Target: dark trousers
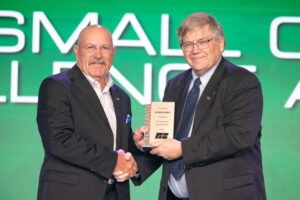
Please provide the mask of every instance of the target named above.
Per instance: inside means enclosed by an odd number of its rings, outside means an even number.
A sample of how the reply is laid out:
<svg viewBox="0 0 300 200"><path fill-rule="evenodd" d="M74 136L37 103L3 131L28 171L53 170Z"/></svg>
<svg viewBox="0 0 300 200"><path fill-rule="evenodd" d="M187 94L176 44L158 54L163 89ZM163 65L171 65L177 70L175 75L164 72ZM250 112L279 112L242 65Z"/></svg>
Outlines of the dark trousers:
<svg viewBox="0 0 300 200"><path fill-rule="evenodd" d="M106 200L118 200L118 194L116 189L116 185L114 184L108 184L108 186L107 186L104 198Z"/></svg>
<svg viewBox="0 0 300 200"><path fill-rule="evenodd" d="M172 192L170 189L171 188L168 188L167 195L167 200L188 200L188 198L182 198L184 199L176 197Z"/></svg>

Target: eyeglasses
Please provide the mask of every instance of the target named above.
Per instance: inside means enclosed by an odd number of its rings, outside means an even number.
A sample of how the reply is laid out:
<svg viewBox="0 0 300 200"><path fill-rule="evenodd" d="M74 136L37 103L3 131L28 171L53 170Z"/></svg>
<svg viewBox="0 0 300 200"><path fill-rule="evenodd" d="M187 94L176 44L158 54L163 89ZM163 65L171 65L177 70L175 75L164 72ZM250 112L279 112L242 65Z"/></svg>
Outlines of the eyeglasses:
<svg viewBox="0 0 300 200"><path fill-rule="evenodd" d="M92 54L96 53L98 48L96 46L92 45L89 45L85 46L78 46L86 50L90 53L94 53ZM111 46L101 46L100 49L102 53L110 53L112 51L113 47Z"/></svg>
<svg viewBox="0 0 300 200"><path fill-rule="evenodd" d="M197 47L199 50L208 48L209 44L210 41L214 39L212 37L211 39L205 40L199 40L195 43L191 42L187 42L181 45L181 48L184 50L182 51L189 52L194 50L194 45L197 45Z"/></svg>

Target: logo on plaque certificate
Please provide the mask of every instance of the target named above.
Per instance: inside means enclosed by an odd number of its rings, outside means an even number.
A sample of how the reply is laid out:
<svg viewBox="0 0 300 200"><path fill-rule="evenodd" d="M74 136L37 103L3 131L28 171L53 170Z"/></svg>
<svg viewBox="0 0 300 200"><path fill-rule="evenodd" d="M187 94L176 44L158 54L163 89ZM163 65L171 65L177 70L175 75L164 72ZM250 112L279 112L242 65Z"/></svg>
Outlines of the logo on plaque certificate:
<svg viewBox="0 0 300 200"><path fill-rule="evenodd" d="M148 132L144 133L144 142L143 149L151 148L152 146L150 145L152 142L160 140L169 138L173 138L174 128L175 103L173 102L153 102L150 104L146 104L145 107L145 125L149 130Z"/></svg>

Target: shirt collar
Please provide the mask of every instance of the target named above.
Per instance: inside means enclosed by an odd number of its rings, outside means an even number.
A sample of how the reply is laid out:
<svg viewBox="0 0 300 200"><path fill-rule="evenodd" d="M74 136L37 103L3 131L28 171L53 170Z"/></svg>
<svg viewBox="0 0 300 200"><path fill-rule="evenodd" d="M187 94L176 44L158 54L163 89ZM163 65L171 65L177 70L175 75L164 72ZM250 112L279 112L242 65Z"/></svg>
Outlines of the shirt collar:
<svg viewBox="0 0 300 200"><path fill-rule="evenodd" d="M101 93L105 93L109 92L110 87L114 86L112 85L114 84L112 79L110 75L108 74L105 81L106 81L106 85L104 89L103 90L102 92L101 90L100 83L95 80L90 76L87 74L83 72L82 72L89 82L94 89L95 87L101 91Z"/></svg>
<svg viewBox="0 0 300 200"><path fill-rule="evenodd" d="M192 72L192 78L194 82L196 78L200 78L201 84L205 87L213 74L219 64L221 60L222 56L221 56L215 65L208 71L204 74L199 77L198 77L194 71L193 69Z"/></svg>

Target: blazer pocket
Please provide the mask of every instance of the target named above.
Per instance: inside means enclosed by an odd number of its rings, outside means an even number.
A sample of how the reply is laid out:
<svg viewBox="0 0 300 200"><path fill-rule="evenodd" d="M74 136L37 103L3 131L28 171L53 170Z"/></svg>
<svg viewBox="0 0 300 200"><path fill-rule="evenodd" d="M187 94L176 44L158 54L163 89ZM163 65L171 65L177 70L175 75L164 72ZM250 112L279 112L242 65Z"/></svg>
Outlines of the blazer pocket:
<svg viewBox="0 0 300 200"><path fill-rule="evenodd" d="M253 176L250 174L246 174L248 175L244 175L233 177L231 177L223 179L223 183L224 189L230 190L231 189L237 188L249 185L252 185L253 181Z"/></svg>
<svg viewBox="0 0 300 200"><path fill-rule="evenodd" d="M76 185L78 184L80 175L79 174L66 172L51 170L47 170L42 179L42 181L46 181L62 183L67 184Z"/></svg>

